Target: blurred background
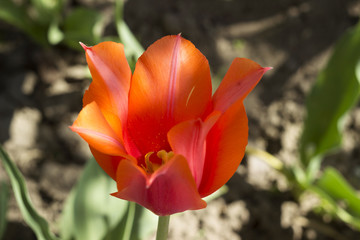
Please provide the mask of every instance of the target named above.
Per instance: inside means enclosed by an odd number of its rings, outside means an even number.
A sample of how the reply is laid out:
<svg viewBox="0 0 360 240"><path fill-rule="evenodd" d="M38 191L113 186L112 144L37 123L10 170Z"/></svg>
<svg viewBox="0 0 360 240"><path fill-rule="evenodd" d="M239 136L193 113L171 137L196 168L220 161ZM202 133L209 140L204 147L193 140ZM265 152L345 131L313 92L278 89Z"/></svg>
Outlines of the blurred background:
<svg viewBox="0 0 360 240"><path fill-rule="evenodd" d="M298 160L299 139L305 117L305 100L321 69L325 67L337 40L350 28L358 23L360 12L360 0L186 0L127 0L124 5L123 18L144 48L165 35L182 33L183 37L189 39L208 58L215 86L220 82L235 56L249 58L264 66L275 68L266 74L254 91L247 97L245 104L249 119L249 145L269 152L289 166ZM108 39L119 40L115 23L114 0L68 0L55 10L52 16L41 15L41 20L30 20L38 18L30 0L1 0L0 9L11 8L14 12L0 11L0 142L8 152L25 177L33 204L44 218L53 223L59 221L65 199L81 174L84 165L91 156L87 144L68 129L82 107L82 96L90 81L84 54L78 46L78 40L90 45ZM291 192L285 177L257 158L248 156L243 161L237 172L228 183L229 190L226 194L212 201L205 210L185 212L172 217L170 227L170 239L331 239L360 239L358 231L342 222L324 215L313 214L310 206L317 200L311 197L299 202ZM344 136L341 150L327 157L324 165L332 166L342 173L351 185L360 190L360 106L358 102L344 121ZM36 239L32 231L24 222L13 196L11 194L7 216L8 222L4 237L5 240ZM0 180L8 179L4 170L0 164ZM52 224L52 230L58 232L56 224Z"/></svg>

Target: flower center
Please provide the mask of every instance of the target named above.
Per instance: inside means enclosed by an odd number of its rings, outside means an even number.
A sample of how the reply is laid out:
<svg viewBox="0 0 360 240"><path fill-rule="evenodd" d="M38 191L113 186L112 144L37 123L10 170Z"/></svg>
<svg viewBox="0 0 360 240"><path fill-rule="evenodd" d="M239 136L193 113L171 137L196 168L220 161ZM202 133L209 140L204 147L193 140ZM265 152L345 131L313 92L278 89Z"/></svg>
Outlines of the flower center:
<svg viewBox="0 0 360 240"><path fill-rule="evenodd" d="M153 173L163 165L169 161L174 155L173 151L167 152L165 150L161 150L156 153L156 156L152 155L155 153L153 152L148 152L145 156L145 165L142 165L143 169L149 174L151 174Z"/></svg>

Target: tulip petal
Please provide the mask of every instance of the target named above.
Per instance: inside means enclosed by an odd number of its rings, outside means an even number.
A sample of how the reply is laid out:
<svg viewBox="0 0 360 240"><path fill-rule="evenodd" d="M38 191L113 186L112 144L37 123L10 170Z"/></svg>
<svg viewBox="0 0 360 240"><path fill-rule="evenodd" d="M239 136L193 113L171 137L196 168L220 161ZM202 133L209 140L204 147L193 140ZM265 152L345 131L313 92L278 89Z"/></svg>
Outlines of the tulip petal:
<svg viewBox="0 0 360 240"><path fill-rule="evenodd" d="M206 202L200 198L200 197L185 158L179 155L176 155L164 165L151 175L147 175L143 169L130 161L125 160L120 162L117 172L117 184L118 192L111 194L114 196L126 200L133 201L147 208L156 214L161 216L168 215L187 210L192 210L204 208L206 207Z"/></svg>
<svg viewBox="0 0 360 240"><path fill-rule="evenodd" d="M272 69L268 67L263 69L259 64L251 60L243 58L236 58L232 63L229 69L214 95L213 97L214 105L214 109L224 112L234 103L238 100L243 100L258 83L265 72Z"/></svg>
<svg viewBox="0 0 360 240"><path fill-rule="evenodd" d="M175 154L179 154L185 157L188 163L193 176L196 183L197 187L200 185L203 173L206 149L206 139L207 135L210 130L214 125L219 118L222 113L217 111L211 114L204 122L200 119L195 120L191 120L180 123L172 128L168 133L168 139L171 147Z"/></svg>
<svg viewBox="0 0 360 240"><path fill-rule="evenodd" d="M131 75L131 71L125 56L123 45L119 43L111 42L104 42L89 48L83 44L82 45L86 53L86 58L93 80L88 89L85 93L83 101L84 106L94 101L96 101L104 116L116 133L122 138L122 128L121 124L126 124L128 101L128 96L130 85Z"/></svg>
<svg viewBox="0 0 360 240"><path fill-rule="evenodd" d="M128 122L129 133L133 139L136 139L136 144L142 154L152 151L169 148L167 141L167 133L170 128L180 122L192 119L196 119L203 116L208 109L211 102L211 81L209 65L206 59L192 43L182 38L179 36L167 36L157 41L147 49L137 62L132 80L129 98L129 115Z"/></svg>
<svg viewBox="0 0 360 240"><path fill-rule="evenodd" d="M207 142L206 155L202 180L199 188L199 192L202 197L208 196L226 183L235 172L241 161L244 155L248 137L248 123L245 109L242 102L240 101L231 106L219 119L210 131L206 140Z"/></svg>
<svg viewBox="0 0 360 240"><path fill-rule="evenodd" d="M79 134L90 146L99 151L106 154L112 155L121 156L125 155L125 151L121 140L113 130L108 123L104 117L101 111L96 102L92 102L84 107L79 114L78 117L70 128L75 132Z"/></svg>
<svg viewBox="0 0 360 240"><path fill-rule="evenodd" d="M125 159L130 160L136 163L136 159L129 155L127 156L115 156L104 154L100 152L92 147L90 147L91 152L95 159L99 165L110 177L116 181L116 173L119 163Z"/></svg>

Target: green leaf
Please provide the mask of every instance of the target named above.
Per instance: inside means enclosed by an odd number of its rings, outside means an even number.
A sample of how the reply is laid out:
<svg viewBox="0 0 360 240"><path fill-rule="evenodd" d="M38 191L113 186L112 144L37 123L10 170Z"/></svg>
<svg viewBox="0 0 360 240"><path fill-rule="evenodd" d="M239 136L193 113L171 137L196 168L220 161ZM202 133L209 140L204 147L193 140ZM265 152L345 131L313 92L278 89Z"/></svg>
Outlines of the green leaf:
<svg viewBox="0 0 360 240"><path fill-rule="evenodd" d="M127 239L125 240L143 239L149 236L149 233L155 232L156 226L156 216L151 212L138 205L110 196L111 193L116 191L116 182L107 175L99 166L94 159L91 159L86 166L84 171L79 181L70 194L67 200L63 211L63 215L60 224L60 233L63 240L77 239L98 240L103 239L112 240Z"/></svg>
<svg viewBox="0 0 360 240"><path fill-rule="evenodd" d="M9 23L23 30L28 27L29 21L31 21L28 17L26 13L26 9L22 6L17 6L13 1L9 0L1 0L0 3L0 18Z"/></svg>
<svg viewBox="0 0 360 240"><path fill-rule="evenodd" d="M156 231L157 225L157 216L150 211L139 205L134 203L129 203L136 207L133 212L130 206L129 209L126 216L118 224L107 236L104 240L120 240L118 239L127 240L139 240L146 239L152 234ZM118 237L122 235L122 238ZM132 223L128 223L132 221Z"/></svg>
<svg viewBox="0 0 360 240"><path fill-rule="evenodd" d="M133 232L131 236L131 240L138 240L147 239L150 235L156 231L157 226L157 222L158 216L153 213L142 206L136 205L137 209L137 214L135 215L134 228ZM112 239L116 240L115 238Z"/></svg>
<svg viewBox="0 0 360 240"><path fill-rule="evenodd" d="M69 15L64 22L64 40L67 45L73 48L80 49L79 41L83 42L88 45L93 45L97 44L100 40L104 26L102 17L100 13L94 10L79 7L72 11Z"/></svg>
<svg viewBox="0 0 360 240"><path fill-rule="evenodd" d="M354 227L359 230L360 230L360 218L355 216L351 214L338 204L337 204L336 200L331 197L328 193L321 188L315 185L313 185L306 189L315 193L320 197L320 202L321 200L319 207L325 211L325 212L334 216L338 218L342 221Z"/></svg>
<svg viewBox="0 0 360 240"><path fill-rule="evenodd" d="M356 71L355 69L356 76L359 82L360 80L360 58L356 65Z"/></svg>
<svg viewBox="0 0 360 240"><path fill-rule="evenodd" d="M47 43L47 39L46 35L47 31L47 27L37 23L28 15L27 10L23 5L19 5L15 4L12 0L0 0L0 18L10 24L11 24L25 32L29 35L36 41L41 44L46 45Z"/></svg>
<svg viewBox="0 0 360 240"><path fill-rule="evenodd" d="M23 177L19 170L9 157L2 147L0 145L0 158L5 168L5 170L9 176L11 185L17 202L23 217L25 221L32 229L35 233L38 240L51 240L56 239L53 234L49 231L49 227L47 221L39 215L33 206L31 200L30 200L28 191Z"/></svg>
<svg viewBox="0 0 360 240"><path fill-rule="evenodd" d="M222 186L222 187L210 195L204 198L204 200L208 203L220 197L225 194L229 191L229 188L225 185Z"/></svg>
<svg viewBox="0 0 360 240"><path fill-rule="evenodd" d="M63 7L65 3L65 0L31 0L31 4L34 8L36 12L37 16L36 17L37 22L42 23L40 24L48 25L56 19L60 17L60 14Z"/></svg>
<svg viewBox="0 0 360 240"><path fill-rule="evenodd" d="M306 167L312 159L338 147L341 143L341 132L343 128L342 123L343 117L356 102L359 96L359 92L360 88L359 83L360 79L356 75L356 70L360 57L360 22L356 27L347 31L335 46L333 54L324 70L319 75L315 84L306 101L307 117L304 125L304 129L300 144L300 148L301 160Z"/></svg>
<svg viewBox="0 0 360 240"><path fill-rule="evenodd" d="M112 230L125 216L127 210L128 202L119 199L111 196L110 193L116 191L116 184L98 165L94 159L91 159L88 163L80 179L76 186L72 191L66 202L61 221L60 231L62 239L78 239L97 240L104 239L108 232Z"/></svg>
<svg viewBox="0 0 360 240"><path fill-rule="evenodd" d="M130 67L133 69L138 58L139 57L141 56L144 51L143 47L141 45L137 39L133 34L123 19L123 7L124 1L122 0L116 0L115 10L116 22L116 26L119 37L121 42L124 44L125 48L125 53L129 63Z"/></svg>
<svg viewBox="0 0 360 240"><path fill-rule="evenodd" d="M75 212L74 207L75 196L77 187L75 186L70 193L67 198L63 208L62 215L60 221L60 231L61 239L66 240L74 239L75 237L75 225L74 221L75 215L74 217Z"/></svg>
<svg viewBox="0 0 360 240"><path fill-rule="evenodd" d="M8 203L9 195L9 188L6 182L1 182L0 189L0 239L2 239L2 237L5 231L6 227L7 220L6 217Z"/></svg>
<svg viewBox="0 0 360 240"><path fill-rule="evenodd" d="M359 217L360 217L360 200L359 196L353 188L336 169L329 167L324 171L324 173L318 181L316 185L333 198L337 201L344 201L351 212Z"/></svg>
<svg viewBox="0 0 360 240"><path fill-rule="evenodd" d="M60 30L58 25L57 21L53 21L50 25L49 27L48 34L48 40L50 44L55 45L59 43L63 40L64 36L63 32Z"/></svg>

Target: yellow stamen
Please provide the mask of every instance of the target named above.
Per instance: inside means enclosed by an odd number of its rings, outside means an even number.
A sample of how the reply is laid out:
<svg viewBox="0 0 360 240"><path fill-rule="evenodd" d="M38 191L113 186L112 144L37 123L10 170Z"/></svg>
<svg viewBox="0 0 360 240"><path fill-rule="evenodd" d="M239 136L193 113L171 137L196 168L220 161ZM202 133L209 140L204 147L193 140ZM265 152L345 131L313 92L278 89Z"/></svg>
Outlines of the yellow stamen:
<svg viewBox="0 0 360 240"><path fill-rule="evenodd" d="M164 164L175 155L174 154L172 151L168 152L165 151L165 150L161 150L157 152L157 156L162 159L162 164Z"/></svg>
<svg viewBox="0 0 360 240"><path fill-rule="evenodd" d="M149 173L150 173L154 172L153 165L151 161L150 160L150 156L155 152L150 152L146 154L145 157L145 163L146 165L145 170Z"/></svg>
<svg viewBox="0 0 360 240"><path fill-rule="evenodd" d="M154 172L164 164L168 162L174 155L173 151L167 152L165 150L161 150L157 152L157 157L161 159L162 161L162 163L160 165L156 163L153 163L150 159L151 155L155 152L148 152L145 156L144 158L145 162L145 167L143 164L142 166L145 171L150 174L154 173Z"/></svg>

